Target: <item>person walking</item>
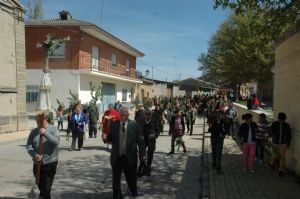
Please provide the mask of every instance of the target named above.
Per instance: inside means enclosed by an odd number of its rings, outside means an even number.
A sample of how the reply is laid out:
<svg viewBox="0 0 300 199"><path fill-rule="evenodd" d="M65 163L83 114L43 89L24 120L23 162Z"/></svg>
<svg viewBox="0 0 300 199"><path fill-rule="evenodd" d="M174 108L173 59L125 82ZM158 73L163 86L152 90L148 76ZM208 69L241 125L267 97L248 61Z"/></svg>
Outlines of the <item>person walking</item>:
<svg viewBox="0 0 300 199"><path fill-rule="evenodd" d="M224 139L226 135L225 124L226 126L226 118L225 114L221 112L217 112L212 114L209 120L209 128L208 132L212 133L211 134L211 138L212 156L212 167L217 170L218 173L222 172L221 171L222 149L223 150Z"/></svg>
<svg viewBox="0 0 300 199"><path fill-rule="evenodd" d="M254 167L253 169L254 163L253 165L255 158L255 149L256 139L256 135L258 131L258 128L256 123L252 121L252 115L249 113L248 113L244 115L245 122L240 126L239 134L241 142L243 146L243 154L244 166L244 170L248 170L249 169L251 173L254 173Z"/></svg>
<svg viewBox="0 0 300 199"><path fill-rule="evenodd" d="M125 107L121 107L120 112L121 120L117 120L112 122L107 139L107 141L112 141L112 147L110 159L111 164L112 168L113 180L113 198L116 199L123 198L121 187L121 177L122 171L124 172L128 187L131 192L133 197L137 197L137 150L139 153L140 161L143 162L145 161L145 146L144 137L138 124L132 120L128 119L129 115L128 109Z"/></svg>
<svg viewBox="0 0 300 199"><path fill-rule="evenodd" d="M32 157L33 163L33 173L36 179L36 182L40 191L39 198L44 199L51 199L51 190L58 163L58 154L59 152L58 147L60 140L59 134L59 130L55 126L48 123L48 116L43 112L37 115L36 119L38 127L32 130L29 135L26 145L28 154Z"/></svg>
<svg viewBox="0 0 300 199"><path fill-rule="evenodd" d="M146 146L147 154L147 158L146 175L149 176L150 176L151 172L151 167L153 159L154 152L156 148L156 139L158 138L159 134L159 128L154 122L152 115L152 111L147 109L146 111L145 109L144 115L145 117L142 126L142 130L144 134L145 146Z"/></svg>
<svg viewBox="0 0 300 199"><path fill-rule="evenodd" d="M139 104L138 107L138 109L135 113L134 121L138 123L139 125L143 125L142 124L144 120L144 106L143 104Z"/></svg>
<svg viewBox="0 0 300 199"><path fill-rule="evenodd" d="M88 118L89 116L88 120L89 138L94 138L92 137L96 138L97 136L97 126L99 119L99 112L98 107L92 104L88 107Z"/></svg>
<svg viewBox="0 0 300 199"><path fill-rule="evenodd" d="M79 104L77 104L75 108L75 110L71 117L71 121L72 137L72 141L70 151L75 150L76 140L78 140L78 150L81 151L83 146L83 139L84 135L85 127L88 122L88 118L87 117L81 110L81 105Z"/></svg>
<svg viewBox="0 0 300 199"><path fill-rule="evenodd" d="M185 124L184 119L181 115L181 113L177 108L174 112L175 115L172 117L170 127L169 133L171 136L171 152L170 150L169 154L174 154L175 152L175 142L177 138L182 139L180 138L184 135L185 129ZM180 143L183 148L183 152L186 153L186 147L184 141L180 141L182 142Z"/></svg>
<svg viewBox="0 0 300 199"><path fill-rule="evenodd" d="M58 124L57 128L61 130L63 130L63 113L64 109L62 105L59 105L59 106L56 112L56 116ZM61 129L59 128L60 126L61 128Z"/></svg>
<svg viewBox="0 0 300 199"><path fill-rule="evenodd" d="M278 158L279 158L280 162L279 169L279 176L281 177L284 175L285 171L285 165L286 151L289 150L291 143L292 137L290 125L286 122L286 114L282 112L281 112L279 113L278 114L278 120L272 123L271 129L272 143L273 143L272 150L272 154L271 158L270 165L272 169L275 169L275 164Z"/></svg>
<svg viewBox="0 0 300 199"><path fill-rule="evenodd" d="M108 111L107 109L102 117L102 139L105 144L107 144L107 149L110 150L111 150L112 147L111 142L107 141L107 137L109 133L110 125L112 122L116 120L120 120L120 116L118 111L115 110L113 104L109 104L108 109Z"/></svg>
<svg viewBox="0 0 300 199"><path fill-rule="evenodd" d="M262 112L259 116L259 121L257 124L258 128L258 132L256 135L256 159L260 165L261 164L263 163L265 144L267 136L267 127L268 123L266 117L267 116L263 113Z"/></svg>
<svg viewBox="0 0 300 199"><path fill-rule="evenodd" d="M227 121L228 121L226 125L226 132L228 136L232 136L234 139L235 135L235 120L237 117L238 116L237 111L233 106L233 103L230 103L228 107L228 109L226 109L225 114L226 115L228 119Z"/></svg>

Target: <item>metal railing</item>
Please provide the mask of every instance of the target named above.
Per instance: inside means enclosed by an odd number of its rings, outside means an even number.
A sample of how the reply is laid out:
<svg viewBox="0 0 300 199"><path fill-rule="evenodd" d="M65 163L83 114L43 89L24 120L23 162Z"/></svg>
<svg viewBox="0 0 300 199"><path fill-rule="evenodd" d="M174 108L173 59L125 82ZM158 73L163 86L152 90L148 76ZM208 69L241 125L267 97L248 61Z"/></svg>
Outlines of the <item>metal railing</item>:
<svg viewBox="0 0 300 199"><path fill-rule="evenodd" d="M97 65L95 61L91 61L93 60L90 55L81 55L79 59L79 64L81 69L90 69L96 71L102 72L114 75L122 76L131 78L136 79L138 79L137 72L136 70L131 68L129 69L126 68L126 66L119 64L118 63L116 67L113 66L111 61L109 60L103 59L99 59Z"/></svg>

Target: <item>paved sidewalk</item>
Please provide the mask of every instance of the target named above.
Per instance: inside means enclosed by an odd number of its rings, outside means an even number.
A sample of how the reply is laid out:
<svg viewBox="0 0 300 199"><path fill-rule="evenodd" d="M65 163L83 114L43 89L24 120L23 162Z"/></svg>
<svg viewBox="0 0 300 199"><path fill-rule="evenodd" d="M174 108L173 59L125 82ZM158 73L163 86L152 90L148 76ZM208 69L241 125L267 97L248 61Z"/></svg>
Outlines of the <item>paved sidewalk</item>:
<svg viewBox="0 0 300 199"><path fill-rule="evenodd" d="M262 165L256 164L255 167L255 172L253 175L248 171L243 171L242 152L234 140L230 138L224 140L224 144L222 162L222 173L218 174L212 167L211 153L209 155L209 178L210 198L213 199L284 199L296 199L300 198L300 187L295 176L287 175L283 177L279 178L276 171L272 171L265 161ZM210 145L209 146L209 151L211 152ZM204 141L208 142L209 138Z"/></svg>

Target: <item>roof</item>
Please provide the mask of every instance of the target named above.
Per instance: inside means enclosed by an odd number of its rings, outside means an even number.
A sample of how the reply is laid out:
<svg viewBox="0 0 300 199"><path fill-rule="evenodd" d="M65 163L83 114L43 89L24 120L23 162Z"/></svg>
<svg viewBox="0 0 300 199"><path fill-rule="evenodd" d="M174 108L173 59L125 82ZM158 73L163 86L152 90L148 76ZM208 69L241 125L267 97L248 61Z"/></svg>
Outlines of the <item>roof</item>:
<svg viewBox="0 0 300 199"><path fill-rule="evenodd" d="M26 26L74 26L91 25L91 26L95 24L90 23L90 22L78 20L72 19L66 20L54 19L50 19L48 20L31 20L27 22L26 21Z"/></svg>
<svg viewBox="0 0 300 199"><path fill-rule="evenodd" d="M144 77L143 76L143 81L145 81L149 83L157 83L171 85L177 85L177 83L173 82L164 81L162 80L152 79Z"/></svg>
<svg viewBox="0 0 300 199"><path fill-rule="evenodd" d="M25 26L28 27L43 26L47 27L50 26L57 27L55 26L61 27L59 26L66 27L80 27L81 30L115 47L135 57L142 57L145 55L144 54L128 44L111 34L94 24L89 22L80 20L72 19L65 20L57 19L49 19L47 20L31 20L27 22L26 22Z"/></svg>
<svg viewBox="0 0 300 199"><path fill-rule="evenodd" d="M183 80L178 83L179 84L179 88L180 90L197 91L200 89L212 89L212 90L218 87L217 85L213 84L213 83L198 79L194 78L190 78Z"/></svg>
<svg viewBox="0 0 300 199"><path fill-rule="evenodd" d="M25 8L21 5L23 4L21 4L16 0L0 0L0 5L3 6L4 6L11 9L14 8L16 8L24 12L25 10ZM11 7L14 5L16 7Z"/></svg>

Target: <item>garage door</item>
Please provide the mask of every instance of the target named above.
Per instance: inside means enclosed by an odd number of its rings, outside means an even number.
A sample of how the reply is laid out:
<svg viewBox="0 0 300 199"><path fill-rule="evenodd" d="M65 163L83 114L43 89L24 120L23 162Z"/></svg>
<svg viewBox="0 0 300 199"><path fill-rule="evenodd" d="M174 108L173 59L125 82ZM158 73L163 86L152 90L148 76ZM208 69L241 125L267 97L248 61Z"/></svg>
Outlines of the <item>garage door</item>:
<svg viewBox="0 0 300 199"><path fill-rule="evenodd" d="M115 84L108 83L102 82L102 91L103 99L101 104L100 111L103 112L108 109L108 105L112 103L113 105L116 101L116 97Z"/></svg>

